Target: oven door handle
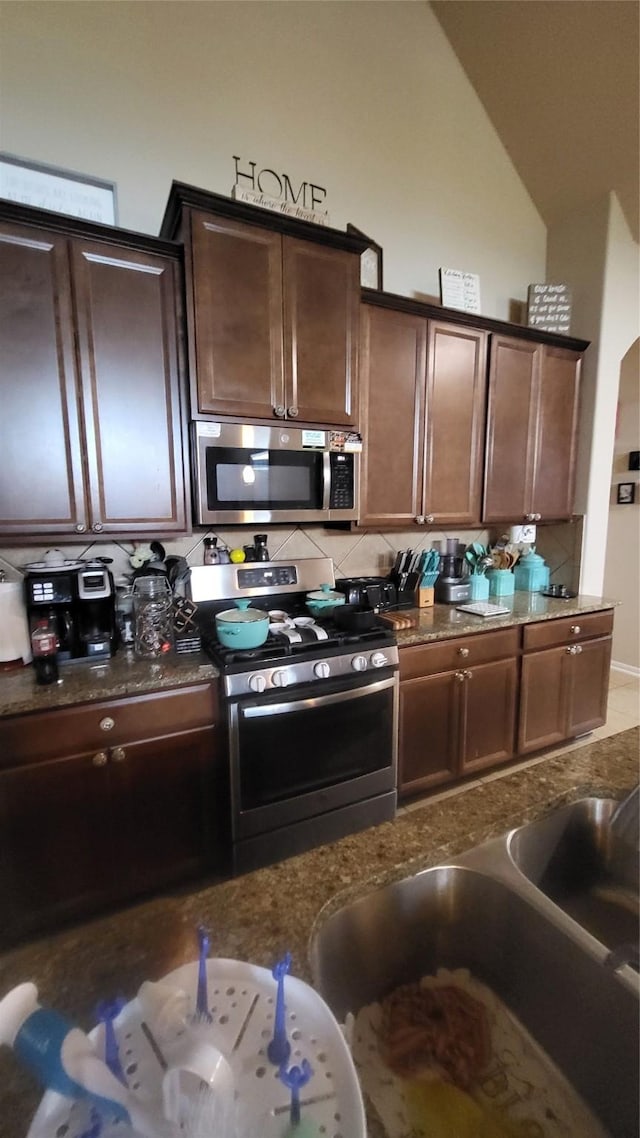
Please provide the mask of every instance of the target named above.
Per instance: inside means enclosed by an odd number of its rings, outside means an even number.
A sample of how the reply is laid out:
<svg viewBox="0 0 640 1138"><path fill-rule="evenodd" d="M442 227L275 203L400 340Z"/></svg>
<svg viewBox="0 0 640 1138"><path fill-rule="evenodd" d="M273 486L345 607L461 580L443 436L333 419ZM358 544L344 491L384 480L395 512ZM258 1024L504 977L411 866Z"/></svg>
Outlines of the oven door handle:
<svg viewBox="0 0 640 1138"><path fill-rule="evenodd" d="M367 684L361 687L326 695L274 704L269 704L240 708L243 718L259 718L285 714L295 711L322 707L350 700L359 699L394 686L397 681L397 676Z"/></svg>

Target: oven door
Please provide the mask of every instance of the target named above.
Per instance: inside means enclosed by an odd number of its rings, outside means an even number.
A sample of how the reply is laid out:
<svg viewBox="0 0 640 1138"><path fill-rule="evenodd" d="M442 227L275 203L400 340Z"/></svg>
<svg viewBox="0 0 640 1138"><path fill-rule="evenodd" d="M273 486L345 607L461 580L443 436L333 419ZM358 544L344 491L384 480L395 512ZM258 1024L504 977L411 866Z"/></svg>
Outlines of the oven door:
<svg viewBox="0 0 640 1138"><path fill-rule="evenodd" d="M372 675L363 682L362 677L323 686L322 694L310 695L308 691L287 696L285 692L244 699L229 704L233 840L237 841L313 817L396 789L397 773L398 672Z"/></svg>

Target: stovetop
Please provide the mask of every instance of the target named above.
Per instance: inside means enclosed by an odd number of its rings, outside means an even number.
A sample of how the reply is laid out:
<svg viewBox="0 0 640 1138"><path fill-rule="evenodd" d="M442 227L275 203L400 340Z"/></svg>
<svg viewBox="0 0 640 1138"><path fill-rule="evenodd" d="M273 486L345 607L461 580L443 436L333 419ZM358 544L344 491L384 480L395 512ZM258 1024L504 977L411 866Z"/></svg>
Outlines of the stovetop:
<svg viewBox="0 0 640 1138"><path fill-rule="evenodd" d="M215 663L226 671L237 672L277 662L284 658L317 658L342 654L362 648L373 648L390 646L395 643L393 635L381 622L369 630L362 632L351 632L339 629L329 621L318 621L316 625L327 633L327 638L319 639L310 628L299 626L296 630L302 639L300 643L292 642L282 633L270 632L266 641L262 646L248 650L238 650L221 645L212 631L203 630L203 648Z"/></svg>

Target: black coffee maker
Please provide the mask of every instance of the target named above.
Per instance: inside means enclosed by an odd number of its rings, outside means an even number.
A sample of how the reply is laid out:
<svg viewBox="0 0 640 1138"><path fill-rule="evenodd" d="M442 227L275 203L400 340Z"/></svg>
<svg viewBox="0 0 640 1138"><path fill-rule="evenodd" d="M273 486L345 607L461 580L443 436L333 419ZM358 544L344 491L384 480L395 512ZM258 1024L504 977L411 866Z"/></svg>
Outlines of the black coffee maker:
<svg viewBox="0 0 640 1138"><path fill-rule="evenodd" d="M42 563L42 569L36 564L27 567L25 578L25 595L30 631L43 619L47 620L59 641L58 662L62 664L71 661L109 658L116 651L115 592L113 578L106 566L98 562L65 562L55 566Z"/></svg>

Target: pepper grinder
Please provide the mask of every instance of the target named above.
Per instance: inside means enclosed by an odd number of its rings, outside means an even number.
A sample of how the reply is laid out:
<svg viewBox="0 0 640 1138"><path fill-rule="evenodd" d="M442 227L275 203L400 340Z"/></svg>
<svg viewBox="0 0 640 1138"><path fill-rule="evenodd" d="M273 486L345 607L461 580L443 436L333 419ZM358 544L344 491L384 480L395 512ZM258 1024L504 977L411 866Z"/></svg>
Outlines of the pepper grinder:
<svg viewBox="0 0 640 1138"><path fill-rule="evenodd" d="M267 546L267 534L258 534L254 536L254 560L257 561L268 562L270 559L270 555Z"/></svg>

